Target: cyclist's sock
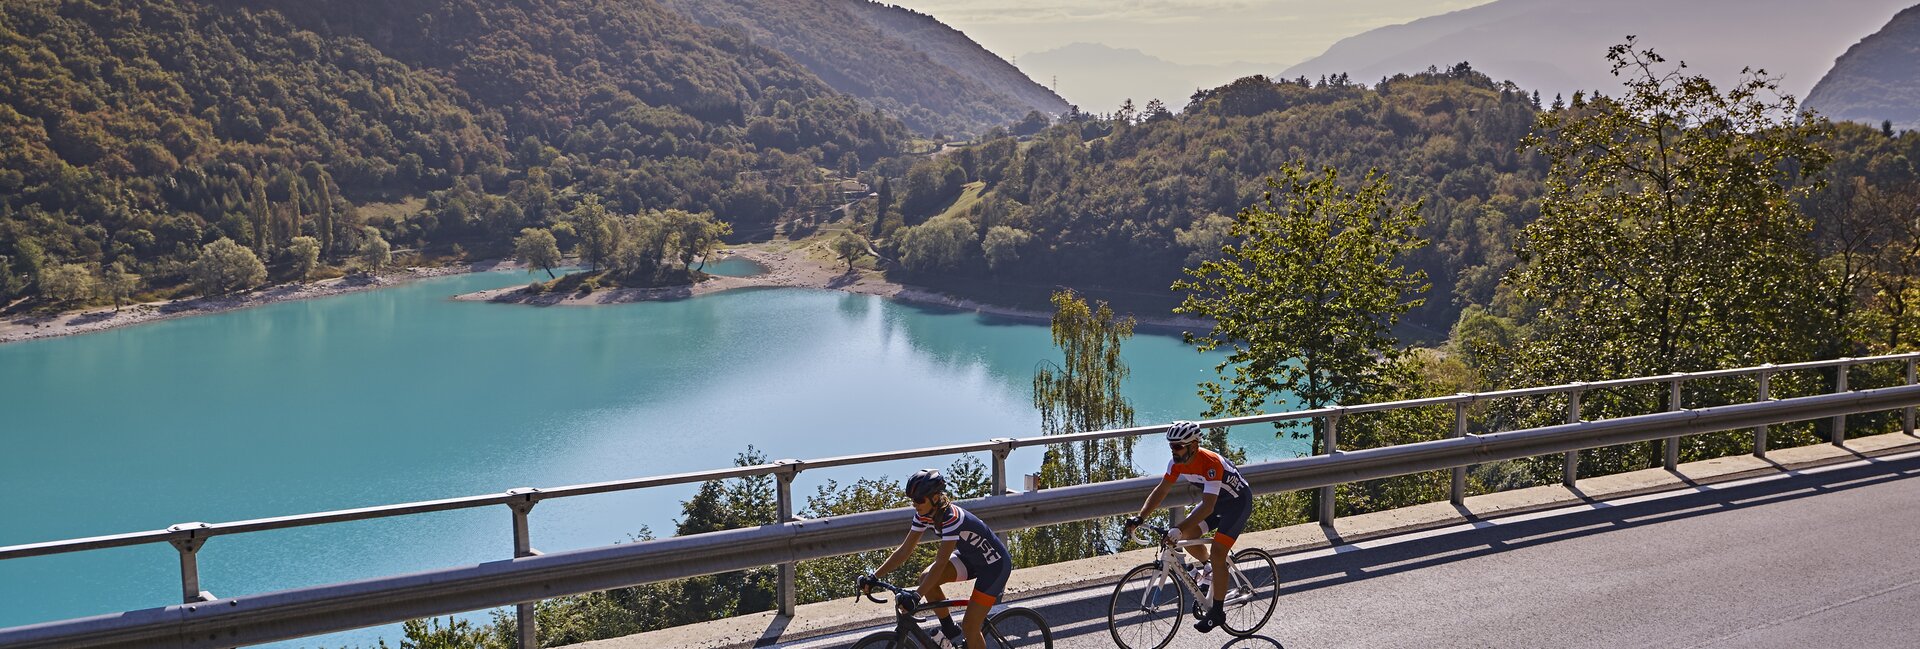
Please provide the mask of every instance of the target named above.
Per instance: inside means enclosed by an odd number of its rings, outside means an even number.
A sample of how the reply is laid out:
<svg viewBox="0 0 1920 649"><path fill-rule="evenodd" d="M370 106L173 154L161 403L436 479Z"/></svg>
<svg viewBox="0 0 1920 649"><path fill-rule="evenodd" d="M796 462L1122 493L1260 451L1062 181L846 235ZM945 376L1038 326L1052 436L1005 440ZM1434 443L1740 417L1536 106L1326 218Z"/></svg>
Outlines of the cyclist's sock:
<svg viewBox="0 0 1920 649"><path fill-rule="evenodd" d="M949 638L957 638L963 636L963 629L959 626L949 617L941 617L939 621L941 628L943 634Z"/></svg>
<svg viewBox="0 0 1920 649"><path fill-rule="evenodd" d="M1195 624L1195 629L1202 633L1208 633L1215 627L1224 624L1224 608L1222 600L1213 600L1211 608L1205 616Z"/></svg>

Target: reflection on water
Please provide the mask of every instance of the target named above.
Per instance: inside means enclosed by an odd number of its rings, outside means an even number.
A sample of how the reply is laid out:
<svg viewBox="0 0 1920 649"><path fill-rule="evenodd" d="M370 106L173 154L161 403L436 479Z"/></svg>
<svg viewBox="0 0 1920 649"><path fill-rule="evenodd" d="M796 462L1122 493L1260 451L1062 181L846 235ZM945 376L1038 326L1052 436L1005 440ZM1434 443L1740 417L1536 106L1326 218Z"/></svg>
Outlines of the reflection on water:
<svg viewBox="0 0 1920 649"><path fill-rule="evenodd" d="M706 273L714 275L744 277L758 275L768 271L765 267L757 263L742 257L734 256L729 256L706 264L702 269Z"/></svg>
<svg viewBox="0 0 1920 649"><path fill-rule="evenodd" d="M773 458L807 458L1039 434L1029 391L1035 365L1055 357L1045 325L988 325L976 314L903 306L877 298L806 289L734 291L688 300L588 308L544 308L450 301L448 295L527 282L523 273L488 273L426 280L397 288L156 323L94 334L0 346L0 383L9 452L0 455L12 507L0 545L162 528L183 521L224 521L718 468L751 445ZM238 595L508 558L511 547L507 512L478 510L217 538L199 553L204 587L218 595ZM173 549L159 545L0 562L0 627L174 603L179 579ZM669 535L690 486L546 502L532 512L534 546L548 551L611 544L645 528ZM1125 346L1133 376L1125 387L1142 423L1197 417L1204 407L1194 390L1218 357L1198 354L1174 337L1139 335ZM944 459L805 472L795 485L804 497L828 480L900 474ZM1262 455L1291 454L1304 444L1251 430L1235 438ZM302 642L332 646L398 639L386 626ZM1012 471L1031 471L1040 460L1036 449L1011 456ZM1137 458L1150 471L1165 460L1157 445L1143 445Z"/></svg>

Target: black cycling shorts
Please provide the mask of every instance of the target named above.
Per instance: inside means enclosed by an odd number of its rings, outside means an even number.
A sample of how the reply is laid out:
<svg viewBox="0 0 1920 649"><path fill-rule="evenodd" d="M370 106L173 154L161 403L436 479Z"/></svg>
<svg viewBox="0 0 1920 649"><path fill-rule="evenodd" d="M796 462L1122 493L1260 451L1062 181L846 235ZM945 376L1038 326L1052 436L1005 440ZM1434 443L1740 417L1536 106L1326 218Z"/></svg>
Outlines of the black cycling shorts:
<svg viewBox="0 0 1920 649"><path fill-rule="evenodd" d="M949 559L955 569L956 581L975 580L974 589L970 599L972 603L990 606L997 602L1003 593L1011 571L1009 562L1004 560L984 567L971 565L956 553Z"/></svg>
<svg viewBox="0 0 1920 649"><path fill-rule="evenodd" d="M1251 513L1251 496L1244 496L1237 498L1221 498L1217 500L1215 510L1204 520L1202 530L1203 535L1209 530L1214 530L1214 541L1223 548L1231 548L1236 540L1244 531Z"/></svg>

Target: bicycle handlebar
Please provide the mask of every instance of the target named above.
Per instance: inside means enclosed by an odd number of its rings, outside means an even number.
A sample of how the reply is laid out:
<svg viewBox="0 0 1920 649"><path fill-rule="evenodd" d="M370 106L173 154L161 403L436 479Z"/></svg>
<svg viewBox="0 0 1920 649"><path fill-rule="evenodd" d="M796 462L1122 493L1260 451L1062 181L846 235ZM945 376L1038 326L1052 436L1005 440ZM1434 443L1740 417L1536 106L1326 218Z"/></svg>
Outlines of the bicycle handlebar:
<svg viewBox="0 0 1920 649"><path fill-rule="evenodd" d="M856 584L860 586L876 586L892 592L896 598L903 597L914 598L918 594L893 585L876 577L863 575L856 579ZM856 593L856 600L863 596L871 602L884 604L889 602L874 596L870 588Z"/></svg>
<svg viewBox="0 0 1920 649"><path fill-rule="evenodd" d="M1143 544L1156 543L1165 544L1169 528L1144 523L1136 527L1132 535L1132 539ZM1140 533L1144 531L1149 531L1153 532L1153 537L1145 536Z"/></svg>

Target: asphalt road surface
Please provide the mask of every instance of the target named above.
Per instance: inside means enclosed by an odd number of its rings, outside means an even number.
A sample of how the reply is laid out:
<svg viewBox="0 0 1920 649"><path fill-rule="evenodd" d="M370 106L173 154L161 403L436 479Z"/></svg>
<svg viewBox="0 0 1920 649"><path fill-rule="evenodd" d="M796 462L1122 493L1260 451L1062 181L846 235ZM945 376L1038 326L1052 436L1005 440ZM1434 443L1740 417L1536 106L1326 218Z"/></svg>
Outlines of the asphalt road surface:
<svg viewBox="0 0 1920 649"><path fill-rule="evenodd" d="M1311 648L1334 647L1684 647L1689 648L1920 647L1920 479L1920 453L1765 478L1484 521L1438 530L1280 557L1280 591L1273 619L1252 638L1234 638L1219 630L1201 635L1186 617L1169 647ZM1114 647L1106 622L1111 583L1012 603L1041 611L1053 628L1055 648ZM791 647L845 647L875 628L792 643Z"/></svg>

